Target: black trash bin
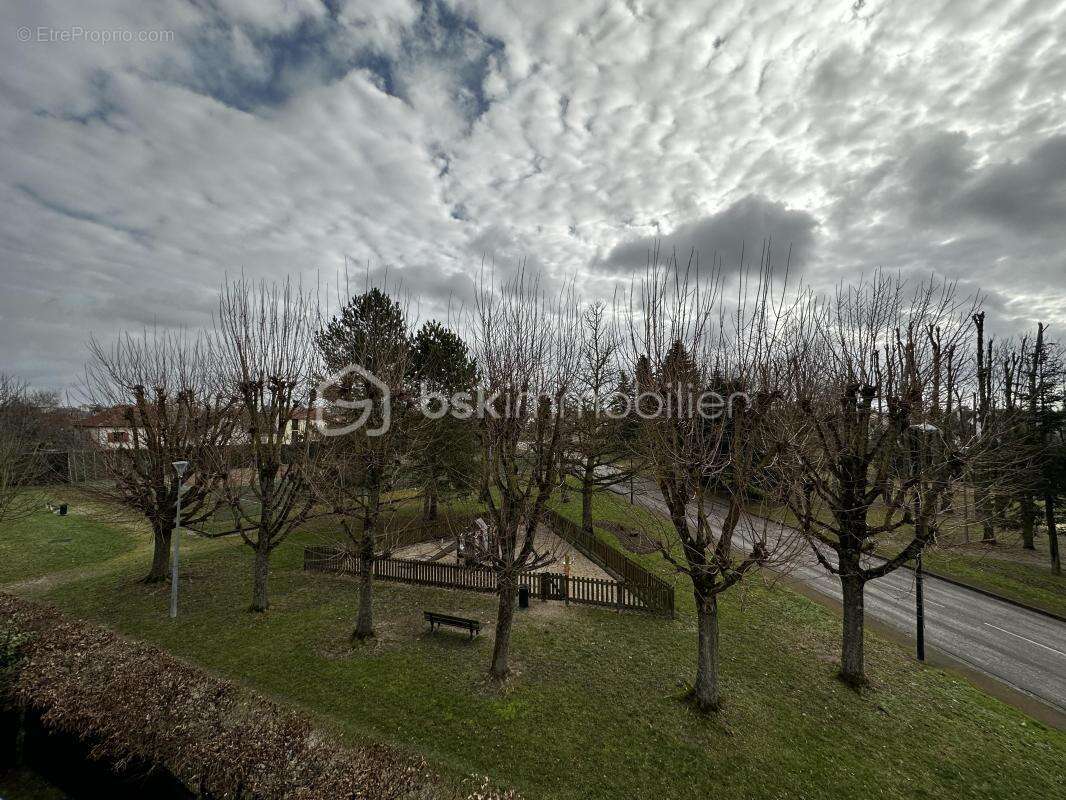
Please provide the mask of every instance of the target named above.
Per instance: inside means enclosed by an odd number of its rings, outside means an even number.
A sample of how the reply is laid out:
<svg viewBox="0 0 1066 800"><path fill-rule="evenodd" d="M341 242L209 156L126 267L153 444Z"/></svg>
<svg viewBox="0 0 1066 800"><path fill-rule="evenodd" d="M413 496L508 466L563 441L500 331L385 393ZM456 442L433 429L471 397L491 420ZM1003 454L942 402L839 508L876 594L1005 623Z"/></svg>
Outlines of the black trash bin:
<svg viewBox="0 0 1066 800"><path fill-rule="evenodd" d="M519 608L525 609L529 607L529 589L526 585L519 586L518 597Z"/></svg>

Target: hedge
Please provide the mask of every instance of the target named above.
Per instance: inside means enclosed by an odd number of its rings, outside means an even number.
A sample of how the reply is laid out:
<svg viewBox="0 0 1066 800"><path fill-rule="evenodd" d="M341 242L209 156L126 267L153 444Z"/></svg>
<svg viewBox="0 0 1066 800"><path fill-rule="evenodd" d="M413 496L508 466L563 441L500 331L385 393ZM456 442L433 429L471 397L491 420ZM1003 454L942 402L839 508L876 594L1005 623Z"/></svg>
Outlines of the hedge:
<svg viewBox="0 0 1066 800"><path fill-rule="evenodd" d="M166 769L196 795L214 798L364 798L368 800L432 799L453 797L423 760L380 745L344 748L316 730L310 720L227 680L219 679L150 645L129 640L105 628L63 616L59 611L0 593L0 626L7 644L4 669L0 671L0 703L39 714L44 728L75 736L90 746L90 755L121 769L135 761ZM501 797L496 791L478 788L473 796Z"/></svg>

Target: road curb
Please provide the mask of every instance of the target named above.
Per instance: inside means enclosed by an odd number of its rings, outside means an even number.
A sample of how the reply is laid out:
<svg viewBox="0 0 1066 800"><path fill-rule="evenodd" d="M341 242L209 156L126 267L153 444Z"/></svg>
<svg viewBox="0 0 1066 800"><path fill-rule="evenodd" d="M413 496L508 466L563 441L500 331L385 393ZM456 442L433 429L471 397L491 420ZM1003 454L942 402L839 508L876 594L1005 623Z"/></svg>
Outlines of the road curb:
<svg viewBox="0 0 1066 800"><path fill-rule="evenodd" d="M923 567L923 575L931 577L945 582L980 594L995 600L1035 613L1045 616L1066 624L1066 616L1062 615L1040 607L1031 605L997 593L945 575ZM913 572L915 568L912 564L905 564L901 566Z"/></svg>

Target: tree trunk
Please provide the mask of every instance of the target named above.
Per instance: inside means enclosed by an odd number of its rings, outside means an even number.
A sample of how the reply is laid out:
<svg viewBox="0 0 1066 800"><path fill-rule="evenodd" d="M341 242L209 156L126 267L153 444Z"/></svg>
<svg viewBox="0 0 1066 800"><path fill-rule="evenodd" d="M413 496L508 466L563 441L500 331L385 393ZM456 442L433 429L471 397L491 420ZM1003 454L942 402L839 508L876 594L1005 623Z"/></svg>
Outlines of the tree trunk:
<svg viewBox="0 0 1066 800"><path fill-rule="evenodd" d="M253 572L253 598L250 610L254 612L265 612L269 607L268 596L269 550L264 544L256 547Z"/></svg>
<svg viewBox="0 0 1066 800"><path fill-rule="evenodd" d="M509 673L509 646L517 592L516 584L512 580L501 578L499 584L499 605L495 633L495 639L491 664L489 672L494 679L504 679Z"/></svg>
<svg viewBox="0 0 1066 800"><path fill-rule="evenodd" d="M717 598L714 594L701 598L699 591L695 591L698 629L698 655L696 675L692 698L697 709L702 712L717 711L721 704L719 681L719 638Z"/></svg>
<svg viewBox="0 0 1066 800"><path fill-rule="evenodd" d="M1051 558L1051 567L1053 574L1060 575L1062 573L1055 517L1055 497L1051 494L1045 494L1044 500L1045 508L1045 517L1048 530L1049 551Z"/></svg>
<svg viewBox="0 0 1066 800"><path fill-rule="evenodd" d="M857 574L857 569L850 574L841 575L843 613L842 648L840 677L848 685L858 687L866 683L864 671L864 580Z"/></svg>
<svg viewBox="0 0 1066 800"><path fill-rule="evenodd" d="M995 516L995 524L1001 529L1006 529L1008 525L1007 513L1009 505L1009 498L1002 495L996 495L994 500Z"/></svg>
<svg viewBox="0 0 1066 800"><path fill-rule="evenodd" d="M991 544L996 544L996 538L994 520L995 509L991 499L990 494L987 490L982 490L975 504L981 520L982 528L982 541Z"/></svg>
<svg viewBox="0 0 1066 800"><path fill-rule="evenodd" d="M144 579L144 583L155 583L167 580L170 566L170 553L172 537L172 527L166 526L160 526L154 532L154 544L152 561L150 571Z"/></svg>
<svg viewBox="0 0 1066 800"><path fill-rule="evenodd" d="M1026 494L1021 497L1020 506L1021 530L1023 542L1023 548L1029 550L1034 550L1035 505L1033 496L1030 494Z"/></svg>
<svg viewBox="0 0 1066 800"><path fill-rule="evenodd" d="M584 530L591 534L593 530L592 502L593 498L595 473L591 457L585 461L581 488L582 496L582 526Z"/></svg>
<svg viewBox="0 0 1066 800"><path fill-rule="evenodd" d="M438 515L438 501L436 485L435 481L430 481L425 488L425 492L423 506L423 522L429 522L436 520Z"/></svg>
<svg viewBox="0 0 1066 800"><path fill-rule="evenodd" d="M589 533L593 533L592 495L592 488L590 484L586 483L582 486L582 528Z"/></svg>
<svg viewBox="0 0 1066 800"><path fill-rule="evenodd" d="M365 532L361 548L359 566L359 605L353 637L360 641L374 636L373 621L373 575L374 541L372 536Z"/></svg>

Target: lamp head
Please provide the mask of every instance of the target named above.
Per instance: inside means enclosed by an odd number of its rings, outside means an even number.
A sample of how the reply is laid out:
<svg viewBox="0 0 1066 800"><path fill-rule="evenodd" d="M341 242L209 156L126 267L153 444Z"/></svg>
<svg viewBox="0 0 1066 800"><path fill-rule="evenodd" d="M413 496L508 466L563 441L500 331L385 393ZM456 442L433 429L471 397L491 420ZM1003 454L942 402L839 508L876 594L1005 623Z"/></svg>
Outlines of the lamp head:
<svg viewBox="0 0 1066 800"><path fill-rule="evenodd" d="M189 461L177 461L173 463L174 469L179 479L184 475L189 465Z"/></svg>

